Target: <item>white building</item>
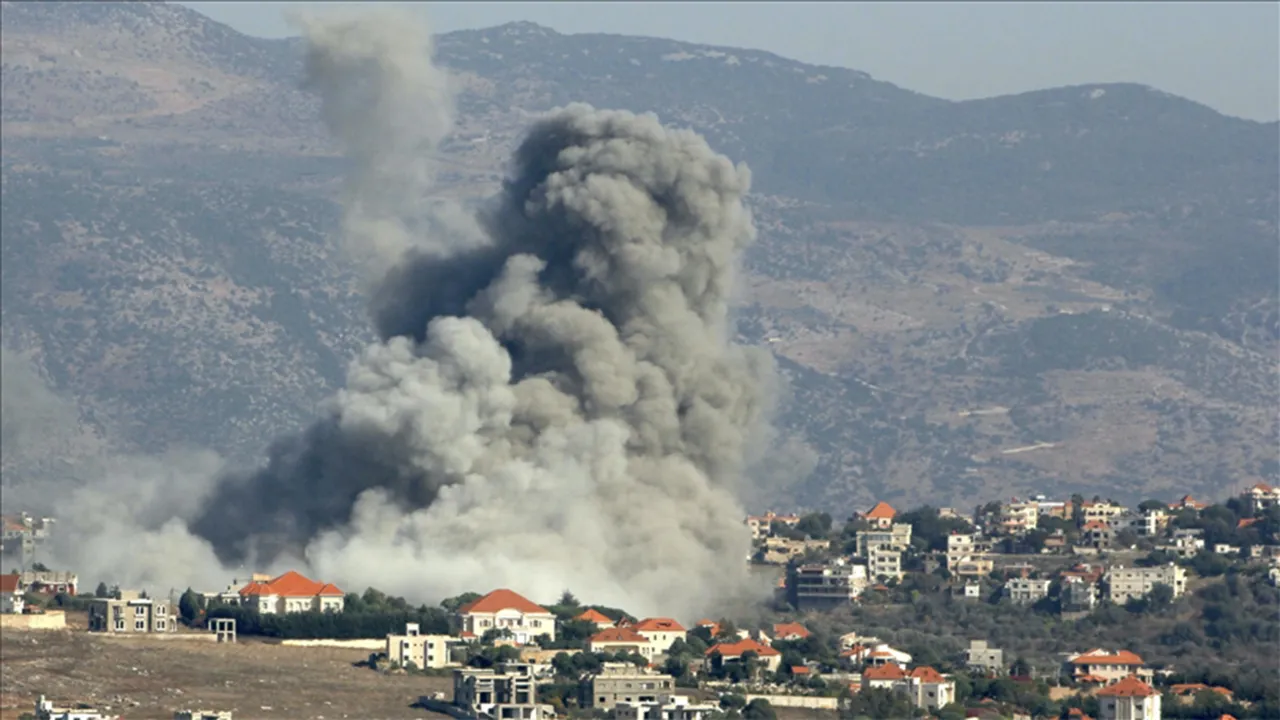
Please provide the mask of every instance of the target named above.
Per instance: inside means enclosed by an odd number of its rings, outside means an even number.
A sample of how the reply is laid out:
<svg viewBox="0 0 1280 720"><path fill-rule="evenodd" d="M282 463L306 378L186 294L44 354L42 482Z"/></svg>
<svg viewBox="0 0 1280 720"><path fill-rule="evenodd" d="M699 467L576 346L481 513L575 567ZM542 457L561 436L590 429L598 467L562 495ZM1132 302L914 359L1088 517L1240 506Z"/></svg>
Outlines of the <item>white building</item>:
<svg viewBox="0 0 1280 720"><path fill-rule="evenodd" d="M872 546L869 551L867 558L867 571L869 576L878 580L887 579L901 580L903 576L901 566L902 552L887 546Z"/></svg>
<svg viewBox="0 0 1280 720"><path fill-rule="evenodd" d="M389 660L404 668L411 666L421 669L440 669L456 665L452 660L450 654L450 647L462 641L458 638L447 635L430 634L424 635L419 632L419 623L407 623L404 635L388 634L386 654Z"/></svg>
<svg viewBox="0 0 1280 720"><path fill-rule="evenodd" d="M587 647L589 652L614 654L623 653L638 654L647 659L653 658L658 652L648 638L629 627L614 627L603 630L588 639Z"/></svg>
<svg viewBox="0 0 1280 720"><path fill-rule="evenodd" d="M620 702L614 705L614 720L702 720L719 711L718 705L691 703L687 696L662 695L654 702Z"/></svg>
<svg viewBox="0 0 1280 720"><path fill-rule="evenodd" d="M518 644L529 644L542 635L548 635L551 640L555 640L556 620L553 613L509 589L498 589L460 608L458 613L464 633L468 632L480 637L490 630L506 631Z"/></svg>
<svg viewBox="0 0 1280 720"><path fill-rule="evenodd" d="M635 624L632 628L635 632L646 638L652 646L655 652L660 653L666 652L676 640L684 640L687 636L687 631L680 623L670 618L647 618Z"/></svg>
<svg viewBox="0 0 1280 720"><path fill-rule="evenodd" d="M1160 693L1135 676L1130 676L1098 691L1096 695L1099 702L1099 720L1161 720L1162 714Z"/></svg>
<svg viewBox="0 0 1280 720"><path fill-rule="evenodd" d="M89 708L77 708L57 707L42 695L37 698L35 709L35 716L37 720L120 720L118 715L107 715L95 709Z"/></svg>
<svg viewBox="0 0 1280 720"><path fill-rule="evenodd" d="M1019 578L1010 578L1005 584L1005 590L1014 604L1032 604L1046 597L1049 592L1051 581L1046 579Z"/></svg>
<svg viewBox="0 0 1280 720"><path fill-rule="evenodd" d="M1125 604L1129 599L1145 597L1156 584L1164 584L1172 589L1174 598L1180 597L1186 591L1186 570L1171 563L1163 566L1144 568L1114 566L1108 570L1105 577L1108 585L1108 599L1115 604Z"/></svg>
<svg viewBox="0 0 1280 720"><path fill-rule="evenodd" d="M345 605L345 593L334 585L313 581L292 570L271 580L263 580L260 575L237 592L241 606L255 608L261 614L283 614L305 612L341 612Z"/></svg>
<svg viewBox="0 0 1280 720"><path fill-rule="evenodd" d="M922 666L912 669L908 675L909 690L914 705L919 708L932 709L936 710L954 702L956 698L956 689L954 681L940 673L931 666Z"/></svg>
<svg viewBox="0 0 1280 720"><path fill-rule="evenodd" d="M20 575L15 574L0 575L0 613L21 614L24 609L24 598Z"/></svg>

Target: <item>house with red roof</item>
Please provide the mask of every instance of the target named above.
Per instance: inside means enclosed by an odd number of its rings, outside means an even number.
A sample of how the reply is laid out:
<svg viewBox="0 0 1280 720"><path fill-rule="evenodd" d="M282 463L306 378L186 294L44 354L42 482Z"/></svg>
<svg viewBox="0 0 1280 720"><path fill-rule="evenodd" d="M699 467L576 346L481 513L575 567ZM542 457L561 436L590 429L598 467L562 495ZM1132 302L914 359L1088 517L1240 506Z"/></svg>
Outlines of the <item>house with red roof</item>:
<svg viewBox="0 0 1280 720"><path fill-rule="evenodd" d="M624 653L638 654L647 659L651 659L657 652L655 646L643 635L631 628L619 627L604 629L588 639L588 651L592 653L607 653L611 654Z"/></svg>
<svg viewBox="0 0 1280 720"><path fill-rule="evenodd" d="M880 501L868 511L857 516L861 519L864 520L877 529L887 530L892 527L893 521L897 514L896 510L886 502Z"/></svg>
<svg viewBox="0 0 1280 720"><path fill-rule="evenodd" d="M241 605L254 608L261 614L282 614L302 612L341 612L345 605L345 593L335 585L312 580L295 571L290 571L269 580L255 579L240 589L237 594Z"/></svg>
<svg viewBox="0 0 1280 720"><path fill-rule="evenodd" d="M1145 682L1152 682L1154 675L1153 671L1145 666L1144 659L1129 650L1120 650L1112 653L1102 649L1094 649L1068 659L1068 663L1071 669L1071 675L1079 682L1087 683L1100 681L1109 685L1129 676L1134 676Z"/></svg>
<svg viewBox="0 0 1280 720"><path fill-rule="evenodd" d="M1129 675L1095 693L1099 703L1099 720L1162 720L1161 695L1151 685L1135 676Z"/></svg>
<svg viewBox="0 0 1280 720"><path fill-rule="evenodd" d="M772 627L775 640L790 641L797 641L807 639L811 634L802 624L793 622L776 624Z"/></svg>
<svg viewBox="0 0 1280 720"><path fill-rule="evenodd" d="M883 689L896 690L904 687L908 676L903 667L892 661L881 665L866 668L862 673L862 679L861 688L866 689Z"/></svg>
<svg viewBox="0 0 1280 720"><path fill-rule="evenodd" d="M633 630L646 638L654 647L657 652L666 652L677 639L684 640L687 636L687 630L676 620L669 618L646 618L633 626Z"/></svg>
<svg viewBox="0 0 1280 720"><path fill-rule="evenodd" d="M615 622L607 616L593 608L589 608L573 618L576 621L593 623L597 629L605 629L615 626Z"/></svg>
<svg viewBox="0 0 1280 720"><path fill-rule="evenodd" d="M1242 494L1243 497L1251 502L1255 511L1263 510L1276 505L1280 505L1280 487L1274 487L1264 482L1258 482Z"/></svg>
<svg viewBox="0 0 1280 720"><path fill-rule="evenodd" d="M705 661L709 666L718 656L722 662L740 661L743 655L749 652L754 653L770 672L776 672L781 662L782 652L751 638L746 638L731 642L724 642L718 643L707 650L705 654Z"/></svg>
<svg viewBox="0 0 1280 720"><path fill-rule="evenodd" d="M939 672L931 666L920 666L911 670L908 674L910 682L909 691L917 708L938 709L956 701L956 689L954 681Z"/></svg>
<svg viewBox="0 0 1280 720"><path fill-rule="evenodd" d="M0 613L19 614L23 612L24 605L23 588L20 574L15 573L11 574L0 575Z"/></svg>
<svg viewBox="0 0 1280 720"><path fill-rule="evenodd" d="M463 631L473 633L480 638L490 630L506 631L519 644L529 644L542 635L548 635L553 641L556 633L556 619L553 613L510 589L497 589L459 608L458 613Z"/></svg>

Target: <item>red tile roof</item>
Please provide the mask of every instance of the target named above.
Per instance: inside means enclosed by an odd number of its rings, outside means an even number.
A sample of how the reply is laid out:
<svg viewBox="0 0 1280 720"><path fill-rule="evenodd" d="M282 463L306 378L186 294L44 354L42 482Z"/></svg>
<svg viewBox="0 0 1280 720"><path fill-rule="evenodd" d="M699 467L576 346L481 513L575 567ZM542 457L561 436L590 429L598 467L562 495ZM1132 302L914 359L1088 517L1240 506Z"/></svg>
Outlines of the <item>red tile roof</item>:
<svg viewBox="0 0 1280 720"><path fill-rule="evenodd" d="M590 643L649 643L648 639L629 628L615 627L606 629L592 636L589 640Z"/></svg>
<svg viewBox="0 0 1280 720"><path fill-rule="evenodd" d="M786 638L794 636L802 638L807 638L812 634L802 624L793 622L775 624L773 627L774 636L778 638Z"/></svg>
<svg viewBox="0 0 1280 720"><path fill-rule="evenodd" d="M781 654L779 651L750 638L746 638L732 643L718 643L707 650L705 655L710 656L717 653L726 658L732 658L739 657L747 652L754 652L761 657L777 656Z"/></svg>
<svg viewBox="0 0 1280 720"><path fill-rule="evenodd" d="M1258 522L1258 518L1242 518L1238 520L1237 529L1242 529L1250 526Z"/></svg>
<svg viewBox="0 0 1280 720"><path fill-rule="evenodd" d="M1083 530L1107 530L1111 527L1102 521L1095 520L1084 523Z"/></svg>
<svg viewBox="0 0 1280 720"><path fill-rule="evenodd" d="M885 502L881 501L863 515L864 518L871 519L893 519L897 513L895 509Z"/></svg>
<svg viewBox="0 0 1280 720"><path fill-rule="evenodd" d="M20 582L20 574L14 574L0 575L0 593L15 593L19 592Z"/></svg>
<svg viewBox="0 0 1280 720"><path fill-rule="evenodd" d="M1144 660L1135 653L1125 650L1121 650L1112 655L1101 651L1092 651L1073 658L1070 662L1076 665L1091 665L1095 664L1108 665L1145 665Z"/></svg>
<svg viewBox="0 0 1280 720"><path fill-rule="evenodd" d="M572 619L580 621L586 621L596 623L604 623L613 624L612 620L603 614L593 608L588 609Z"/></svg>
<svg viewBox="0 0 1280 720"><path fill-rule="evenodd" d="M810 669L806 666L791 666L790 670L793 675L806 675L810 673Z"/></svg>
<svg viewBox="0 0 1280 720"><path fill-rule="evenodd" d="M686 629L675 620L670 618L647 618L634 625L635 630L639 632L686 632Z"/></svg>
<svg viewBox="0 0 1280 720"><path fill-rule="evenodd" d="M273 595L284 597L341 596L346 594L334 585L321 583L311 580L294 571L290 571L265 583L252 582L243 587L239 592L241 596L264 595Z"/></svg>
<svg viewBox="0 0 1280 720"><path fill-rule="evenodd" d="M1264 482L1258 482L1249 489L1260 491L1264 493L1270 493L1274 491L1274 488Z"/></svg>
<svg viewBox="0 0 1280 720"><path fill-rule="evenodd" d="M881 680L902 680L907 677L907 673L900 666L895 663L887 663L877 667L870 667L863 671L862 676L864 681Z"/></svg>
<svg viewBox="0 0 1280 720"><path fill-rule="evenodd" d="M923 683L934 684L941 684L947 681L938 671L930 666L922 666L912 669L909 674L911 678L915 678Z"/></svg>
<svg viewBox="0 0 1280 720"><path fill-rule="evenodd" d="M549 611L515 592L508 589L497 589L461 607L458 612L462 614L482 613L487 614L497 613L502 610L514 609L522 613L537 614L551 614Z"/></svg>
<svg viewBox="0 0 1280 720"><path fill-rule="evenodd" d="M1097 696L1114 697L1146 697L1159 694L1153 688L1134 676L1130 675L1114 684L1098 691Z"/></svg>

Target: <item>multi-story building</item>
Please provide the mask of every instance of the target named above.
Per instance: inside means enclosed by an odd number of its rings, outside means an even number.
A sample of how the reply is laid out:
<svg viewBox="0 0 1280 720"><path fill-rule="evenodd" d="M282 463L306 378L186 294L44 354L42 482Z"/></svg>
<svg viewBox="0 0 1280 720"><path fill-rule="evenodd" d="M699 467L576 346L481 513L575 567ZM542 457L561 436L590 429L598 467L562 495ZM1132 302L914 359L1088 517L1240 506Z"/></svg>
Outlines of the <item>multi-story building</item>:
<svg viewBox="0 0 1280 720"><path fill-rule="evenodd" d="M95 632L103 632L115 634L128 633L171 633L177 630L177 616L167 602L144 597L138 592L122 591L119 598L111 599L94 599L90 605L88 616L88 630Z"/></svg>
<svg viewBox="0 0 1280 720"><path fill-rule="evenodd" d="M1087 501L1082 504L1082 517L1083 523L1098 522L1109 524L1113 518L1125 512L1125 507L1108 501Z"/></svg>
<svg viewBox="0 0 1280 720"><path fill-rule="evenodd" d="M1180 597L1186 591L1186 570L1171 563L1163 566L1138 568L1134 567L1113 566L1106 573L1107 599L1116 604L1125 604L1129 599L1140 598L1151 592L1155 585L1162 584L1169 586L1173 593L1174 598Z"/></svg>
<svg viewBox="0 0 1280 720"><path fill-rule="evenodd" d="M1034 501L1021 502L1016 500L1001 506L998 518L998 528L1003 534L1012 535L1021 535L1037 528L1039 513L1039 504Z"/></svg>
<svg viewBox="0 0 1280 720"><path fill-rule="evenodd" d="M886 546L872 546L869 550L867 558L867 570L870 577L879 580L885 580L889 579L902 580L903 572L901 568L902 552Z"/></svg>
<svg viewBox="0 0 1280 720"><path fill-rule="evenodd" d="M855 550L857 555L864 558L869 557L870 550L877 547L891 549L901 553L910 547L912 534L912 525L904 523L893 523L887 528L878 528L857 533L855 541Z"/></svg>
<svg viewBox="0 0 1280 720"><path fill-rule="evenodd" d="M982 673L995 674L1004 673L1003 649L989 647L987 640L971 640L968 648L965 652L965 666L970 669Z"/></svg>
<svg viewBox="0 0 1280 720"><path fill-rule="evenodd" d="M1143 659L1135 653L1125 650L1121 650L1114 653L1099 648L1068 658L1068 664L1071 676L1077 680L1093 679L1109 685L1129 676L1136 676L1145 682L1151 682L1154 674L1152 670L1146 667Z"/></svg>
<svg viewBox="0 0 1280 720"><path fill-rule="evenodd" d="M1127 527L1137 535L1145 537L1158 537L1164 530L1170 520L1170 515L1164 509L1156 508L1147 508L1122 517L1127 517Z"/></svg>
<svg viewBox="0 0 1280 720"><path fill-rule="evenodd" d="M386 656L400 667L407 668L411 665L419 669L440 669L456 665L451 656L451 648L462 641L458 638L446 635L432 634L421 635L419 623L407 623L404 635L387 634Z"/></svg>
<svg viewBox="0 0 1280 720"><path fill-rule="evenodd" d="M615 720L702 720L720 712L719 705L697 703L691 703L689 697L665 694L650 702L621 702L616 705L613 713Z"/></svg>
<svg viewBox="0 0 1280 720"><path fill-rule="evenodd" d="M49 595L64 594L73 596L77 594L78 578L75 573L64 571L26 571L21 574L21 582L27 592Z"/></svg>
<svg viewBox="0 0 1280 720"><path fill-rule="evenodd" d="M790 528L794 527L799 523L800 517L794 514L782 515L770 511L761 516L748 516L745 521L752 534L753 539L761 539L771 535L780 528L785 527Z"/></svg>
<svg viewBox="0 0 1280 720"><path fill-rule="evenodd" d="M1097 520L1091 520L1084 524L1081 531L1081 546L1099 549L1110 547L1113 537L1113 528L1108 522Z"/></svg>
<svg viewBox="0 0 1280 720"><path fill-rule="evenodd" d="M790 567L786 579L787 601L799 611L832 609L848 604L861 595L868 583L868 569L866 565L850 564L841 558L830 563L795 566Z"/></svg>
<svg viewBox="0 0 1280 720"><path fill-rule="evenodd" d="M24 607L24 594L20 574L15 574L0 575L0 613L9 614L22 614Z"/></svg>
<svg viewBox="0 0 1280 720"><path fill-rule="evenodd" d="M341 612L345 605L345 593L335 585L314 581L294 571L290 571L264 582L259 575L237 592L241 606L254 608L261 614L283 614L305 612Z"/></svg>
<svg viewBox="0 0 1280 720"><path fill-rule="evenodd" d="M455 669L453 673L453 704L474 716L486 715L495 720L543 720L554 715L549 708L538 704L536 692L536 677L532 665L519 663L509 663L495 668L478 669L474 668Z"/></svg>
<svg viewBox="0 0 1280 720"><path fill-rule="evenodd" d="M640 668L628 663L605 663L599 672L591 676L583 683L582 692L585 707L610 711L619 703L655 703L663 695L674 692L674 678L666 674Z"/></svg>
<svg viewBox="0 0 1280 720"><path fill-rule="evenodd" d="M930 666L921 666L912 669L908 674L909 684L909 691L913 704L918 708L936 710L952 703L956 700L956 690L954 681L946 677Z"/></svg>
<svg viewBox="0 0 1280 720"><path fill-rule="evenodd" d="M1255 511L1260 511L1280 504L1280 487L1275 487L1263 482L1258 482L1243 493L1243 497L1249 500Z"/></svg>
<svg viewBox="0 0 1280 720"><path fill-rule="evenodd" d="M632 629L649 641L656 653L666 652L676 640L684 640L687 636L687 630L676 620L669 618L647 618L637 623Z"/></svg>
<svg viewBox="0 0 1280 720"><path fill-rule="evenodd" d="M887 503L882 501L866 512L858 514L856 518L866 522L875 528L887 530L893 525L893 521L897 514L897 511Z"/></svg>
<svg viewBox="0 0 1280 720"><path fill-rule="evenodd" d="M811 551L825 551L830 549L830 540L824 539L816 540L812 539L798 540L781 537L769 537L764 540L761 549L761 560L766 564L782 565L794 558L800 557Z"/></svg>
<svg viewBox="0 0 1280 720"><path fill-rule="evenodd" d="M602 630L589 638L587 646L589 652L614 654L623 653L637 654L647 659L653 658L659 652L647 638L630 627L615 627Z"/></svg>
<svg viewBox="0 0 1280 720"><path fill-rule="evenodd" d="M1131 675L1095 693L1099 703L1099 720L1162 720L1161 694L1147 683Z"/></svg>
<svg viewBox="0 0 1280 720"><path fill-rule="evenodd" d="M1060 612L1069 614L1093 612L1098 601L1097 584L1081 577L1064 575L1062 579L1060 594Z"/></svg>
<svg viewBox="0 0 1280 720"><path fill-rule="evenodd" d="M1005 592L1015 604L1032 604L1048 596L1051 581L1046 579L1038 579L1022 577L1008 579L1005 584Z"/></svg>
<svg viewBox="0 0 1280 720"><path fill-rule="evenodd" d="M493 629L507 632L518 644L528 644L541 635L547 635L554 641L556 634L556 620L553 613L509 589L498 589L460 608L458 612L462 630L480 636Z"/></svg>

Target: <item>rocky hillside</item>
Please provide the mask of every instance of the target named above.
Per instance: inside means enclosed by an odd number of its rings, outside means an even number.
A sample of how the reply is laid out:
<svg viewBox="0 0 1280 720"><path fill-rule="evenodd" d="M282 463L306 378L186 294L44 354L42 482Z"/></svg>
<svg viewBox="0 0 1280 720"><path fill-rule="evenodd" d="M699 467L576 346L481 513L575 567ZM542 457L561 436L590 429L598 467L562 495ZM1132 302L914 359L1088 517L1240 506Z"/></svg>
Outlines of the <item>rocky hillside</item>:
<svg viewBox="0 0 1280 720"><path fill-rule="evenodd" d="M518 23L438 37L438 56L460 87L458 123L441 151L443 192L461 197L489 195L530 115L570 101L655 112L666 122L697 129L721 151L753 167L761 241L748 258L748 286L740 309L742 337L773 348L793 383L781 424L819 453L818 468L773 490L776 504L846 511L873 500L959 504L1035 490L1135 497L1189 492L1216 496L1238 482L1277 475L1275 354L1280 348L1280 303L1276 302L1278 126L1228 118L1195 103L1136 85L1091 85L957 103L913 93L852 70L807 65L763 52L612 35L562 35L536 25ZM345 364L369 335L357 286L332 242L342 161L319 123L315 99L301 91L298 42L248 38L183 7L154 3L0 3L3 194L0 307L5 347L32 355L49 382L81 407L81 421L144 451L184 442L205 444L252 463L269 437L300 425L341 381ZM6 474L23 472L6 451Z"/></svg>

